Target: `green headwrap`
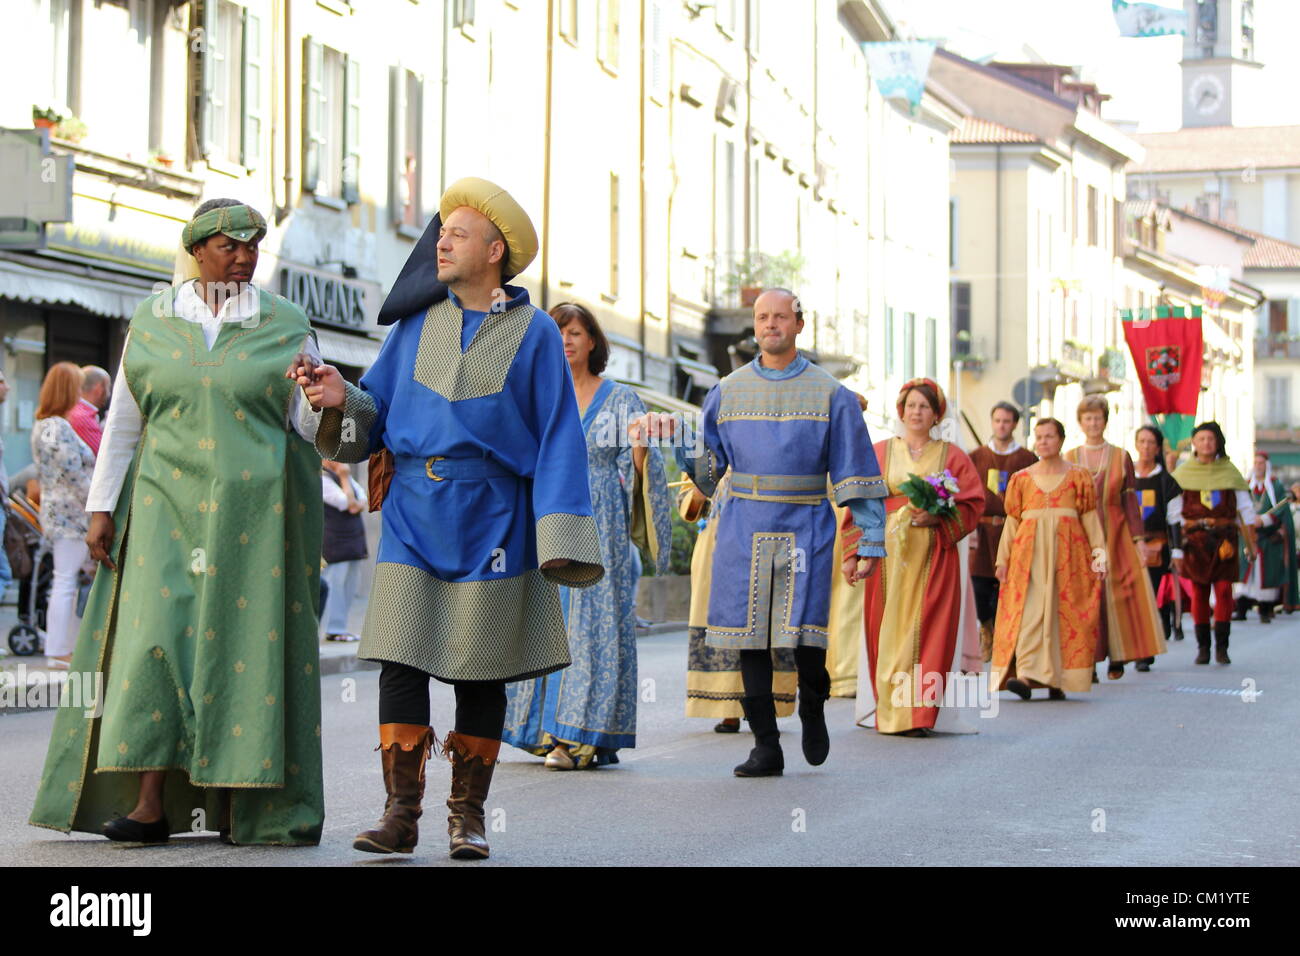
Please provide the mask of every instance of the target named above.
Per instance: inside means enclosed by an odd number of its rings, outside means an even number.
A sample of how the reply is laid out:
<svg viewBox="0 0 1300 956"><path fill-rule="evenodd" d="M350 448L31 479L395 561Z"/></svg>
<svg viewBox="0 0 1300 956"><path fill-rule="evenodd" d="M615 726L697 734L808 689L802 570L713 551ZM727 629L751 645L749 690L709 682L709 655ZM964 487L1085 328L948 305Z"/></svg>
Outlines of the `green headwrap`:
<svg viewBox="0 0 1300 956"><path fill-rule="evenodd" d="M249 206L242 204L211 209L195 217L183 228L182 245L186 251L192 250L195 245L216 234L220 233L242 242L258 241L267 233L266 221L258 211Z"/></svg>

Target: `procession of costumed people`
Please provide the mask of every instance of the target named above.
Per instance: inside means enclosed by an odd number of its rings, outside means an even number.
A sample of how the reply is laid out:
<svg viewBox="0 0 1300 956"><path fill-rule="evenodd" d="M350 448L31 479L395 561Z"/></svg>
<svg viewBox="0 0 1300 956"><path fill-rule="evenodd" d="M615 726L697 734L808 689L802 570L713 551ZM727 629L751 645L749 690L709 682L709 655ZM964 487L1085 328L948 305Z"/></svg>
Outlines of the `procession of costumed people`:
<svg viewBox="0 0 1300 956"><path fill-rule="evenodd" d="M1191 605L1199 665L1227 663L1234 597L1259 608L1261 622L1300 606L1292 501L1262 450L1247 481L1230 460L1217 422L1196 425L1189 458L1174 469L1161 428L1144 424L1133 437L1138 460L1103 438L1111 409L1103 396L1087 396L1076 409L1085 444L1063 452L1066 427L1054 417L1032 422L1032 452L1013 440L1022 411L1006 401L993 407L991 440L968 454L946 435L957 422L937 381L912 378L896 394L897 436L872 443L864 420L866 402L797 351L803 308L791 290L766 289L753 307L758 355L707 393L698 424L672 443L682 480L670 487L661 445L682 427L605 373L610 346L592 310L570 301L542 313L513 280L537 255L537 235L521 206L496 184L468 177L451 185L379 313L392 332L358 387L323 361L305 313L252 282L267 224L258 211L234 199L205 201L182 230L175 285L144 300L133 314L97 458L68 423L81 370L56 364L41 394L38 465L53 526L62 521L99 565L69 666L105 677L98 709L58 709L31 823L149 844L202 824L233 845L316 845L324 829L319 636L323 499L335 512L331 564L341 597L326 623L330 640L349 640L346 610L366 546L358 515L368 499L342 463L370 460L371 496L384 522L358 657L380 663L376 747L386 799L380 820L352 841L365 853L411 853L418 842L428 756L438 752L451 762L447 853L458 860L488 857L484 807L504 739L558 771L608 766L637 741L636 591L642 562L664 575L673 541L671 487L681 520L702 524L693 551L685 712L736 734L746 718L755 744L735 777L780 776L785 766L777 718L799 713L804 761L818 767L831 751L824 704L832 695L855 696L854 721L889 736L916 737L962 728L944 690L990 663L991 686L1028 700L1039 687L1053 700L1090 691L1100 661L1117 680L1131 661L1143 673L1182 635L1182 604ZM430 723L430 677L455 688L455 724L441 740ZM70 643L76 617L63 614L51 627Z"/></svg>

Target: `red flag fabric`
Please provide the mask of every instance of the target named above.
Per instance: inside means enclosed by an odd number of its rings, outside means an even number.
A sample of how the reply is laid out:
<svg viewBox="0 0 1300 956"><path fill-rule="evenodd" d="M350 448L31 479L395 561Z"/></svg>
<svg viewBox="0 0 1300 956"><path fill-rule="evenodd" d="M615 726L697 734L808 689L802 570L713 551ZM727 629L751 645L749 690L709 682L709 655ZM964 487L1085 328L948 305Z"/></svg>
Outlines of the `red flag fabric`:
<svg viewBox="0 0 1300 956"><path fill-rule="evenodd" d="M1123 324L1125 338L1134 360L1146 405L1148 414L1196 414L1201 381L1203 355L1203 335L1200 314L1190 318L1181 316L1183 309L1176 309L1173 316L1160 316L1167 309L1159 309L1156 318L1132 318L1125 312Z"/></svg>

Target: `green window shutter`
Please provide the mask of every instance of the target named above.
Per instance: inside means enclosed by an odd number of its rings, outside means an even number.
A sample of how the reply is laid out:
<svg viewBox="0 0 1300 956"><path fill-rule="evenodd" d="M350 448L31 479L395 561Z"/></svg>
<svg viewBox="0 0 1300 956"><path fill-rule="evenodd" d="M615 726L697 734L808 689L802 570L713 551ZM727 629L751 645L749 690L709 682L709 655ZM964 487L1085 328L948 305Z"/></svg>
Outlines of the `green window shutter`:
<svg viewBox="0 0 1300 956"><path fill-rule="evenodd" d="M405 91L405 70L400 66L390 66L389 179L389 197L390 219L393 224L400 225L403 220L402 195L402 183L405 171L405 116L406 112Z"/></svg>
<svg viewBox="0 0 1300 956"><path fill-rule="evenodd" d="M215 111L213 107L216 96L215 88L217 44L218 40L217 19L218 0L202 0L195 12L200 31L199 36L191 38L191 48L197 58L200 85L198 101L196 105L198 114L196 127L200 157L206 158L213 152L215 144Z"/></svg>
<svg viewBox="0 0 1300 956"><path fill-rule="evenodd" d="M262 88L262 32L261 17L246 8L244 17L243 34L242 104L241 133L242 165L249 169L256 169L260 163L263 123Z"/></svg>
<svg viewBox="0 0 1300 956"><path fill-rule="evenodd" d="M321 153L324 144L322 139L324 98L323 89L323 51L321 45L308 36L304 38L303 57L303 190L315 191L319 181Z"/></svg>
<svg viewBox="0 0 1300 956"><path fill-rule="evenodd" d="M359 170L361 131L360 127L361 107L361 92L359 62L349 56L345 63L344 117L344 151L342 173L344 200L350 204L359 202Z"/></svg>

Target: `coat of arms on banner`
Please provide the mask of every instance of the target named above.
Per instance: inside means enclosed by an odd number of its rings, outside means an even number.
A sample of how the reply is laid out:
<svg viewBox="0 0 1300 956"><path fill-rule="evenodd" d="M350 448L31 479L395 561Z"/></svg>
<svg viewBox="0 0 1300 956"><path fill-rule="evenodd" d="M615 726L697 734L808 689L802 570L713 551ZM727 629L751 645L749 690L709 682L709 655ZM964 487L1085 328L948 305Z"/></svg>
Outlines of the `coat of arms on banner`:
<svg viewBox="0 0 1300 956"><path fill-rule="evenodd" d="M1165 391L1178 384L1181 379L1182 362L1181 361L1181 346L1171 345L1148 347L1146 351L1146 369L1149 382L1158 389Z"/></svg>

